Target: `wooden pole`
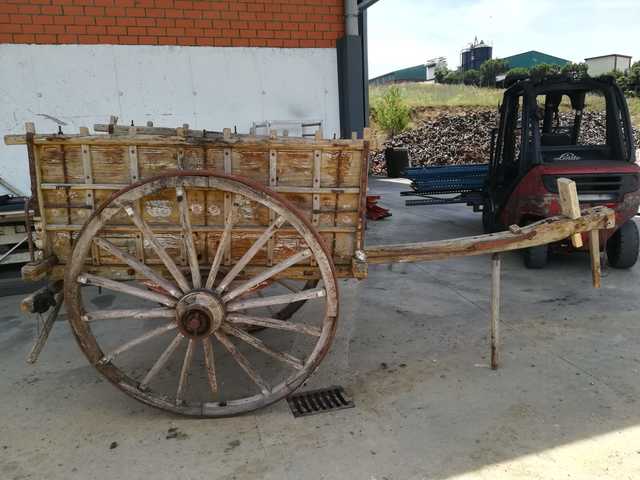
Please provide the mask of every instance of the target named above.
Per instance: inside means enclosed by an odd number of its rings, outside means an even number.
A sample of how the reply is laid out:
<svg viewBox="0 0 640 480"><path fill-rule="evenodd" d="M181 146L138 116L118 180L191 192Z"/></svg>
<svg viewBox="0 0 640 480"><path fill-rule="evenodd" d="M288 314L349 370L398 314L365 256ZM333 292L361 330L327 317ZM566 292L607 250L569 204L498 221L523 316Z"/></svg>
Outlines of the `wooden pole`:
<svg viewBox="0 0 640 480"><path fill-rule="evenodd" d="M580 218L581 214L577 192L577 188L575 182L566 178L559 178L557 181L560 202L563 215L571 219L576 219ZM571 236L571 240L574 248L581 248L583 245L581 234L577 233Z"/></svg>
<svg viewBox="0 0 640 480"><path fill-rule="evenodd" d="M500 288L501 262L501 258L499 253L493 253L491 259L492 272L491 281L491 322L490 326L491 348L491 368L494 370L498 368L499 362L499 349L500 337L499 332L500 302L501 293Z"/></svg>
<svg viewBox="0 0 640 480"><path fill-rule="evenodd" d="M62 293L58 293L55 298L56 302L55 306L50 311L44 323L36 341L31 350L27 358L27 362L31 364L36 363L43 348L48 338L54 324L59 314L64 298Z"/></svg>
<svg viewBox="0 0 640 480"><path fill-rule="evenodd" d="M599 235L599 229L589 231L589 246L591 262L592 274L593 288L601 288L601 263L600 258Z"/></svg>

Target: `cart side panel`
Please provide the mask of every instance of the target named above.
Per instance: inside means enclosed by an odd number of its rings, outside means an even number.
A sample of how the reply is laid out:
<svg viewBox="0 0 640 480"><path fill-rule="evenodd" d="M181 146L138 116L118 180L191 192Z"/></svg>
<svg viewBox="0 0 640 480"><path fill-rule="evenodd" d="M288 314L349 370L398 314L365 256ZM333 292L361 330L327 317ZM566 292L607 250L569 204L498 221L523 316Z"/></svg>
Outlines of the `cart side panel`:
<svg viewBox="0 0 640 480"><path fill-rule="evenodd" d="M117 191L133 183L175 170L209 170L246 178L267 186L280 194L298 209L300 213L318 229L332 255L339 276L350 277L355 275L352 265L355 250L363 247L363 210L366 185L366 142L260 138L252 140L237 138L194 141L183 137L136 135L51 136L36 138L35 145L42 233L39 240L45 255L55 255L59 261L53 275L60 277L71 254L74 240L93 211ZM203 268L213 260L231 202L222 192L193 187L187 191L196 248ZM159 238L179 265L187 267L175 191L165 190L139 200L134 206L148 223L160 230ZM239 216L223 265L232 265L273 220L273 213L258 204L240 199L238 208ZM119 212L108 222L108 228L100 235L146 263L162 269L161 262L124 212ZM305 247L291 229L285 226L253 259L249 268L267 268ZM129 278L134 273L117 259L96 247L87 260L94 272L115 279ZM294 278L313 278L318 272L314 265L302 262L280 276Z"/></svg>

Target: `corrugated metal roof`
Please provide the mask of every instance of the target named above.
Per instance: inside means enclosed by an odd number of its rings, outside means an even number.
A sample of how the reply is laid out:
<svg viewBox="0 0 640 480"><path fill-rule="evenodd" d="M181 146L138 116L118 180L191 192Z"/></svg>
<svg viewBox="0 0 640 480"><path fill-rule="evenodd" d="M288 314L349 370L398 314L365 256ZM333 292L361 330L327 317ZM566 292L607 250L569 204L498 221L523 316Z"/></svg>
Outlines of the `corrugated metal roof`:
<svg viewBox="0 0 640 480"><path fill-rule="evenodd" d="M530 68L539 64L549 64L562 66L572 62L567 60L537 51L533 50L502 58L508 63L510 69L511 68L521 67Z"/></svg>
<svg viewBox="0 0 640 480"><path fill-rule="evenodd" d="M415 82L426 81L426 64L421 64L416 66L405 68L384 74L369 80L370 83L379 84L398 82Z"/></svg>

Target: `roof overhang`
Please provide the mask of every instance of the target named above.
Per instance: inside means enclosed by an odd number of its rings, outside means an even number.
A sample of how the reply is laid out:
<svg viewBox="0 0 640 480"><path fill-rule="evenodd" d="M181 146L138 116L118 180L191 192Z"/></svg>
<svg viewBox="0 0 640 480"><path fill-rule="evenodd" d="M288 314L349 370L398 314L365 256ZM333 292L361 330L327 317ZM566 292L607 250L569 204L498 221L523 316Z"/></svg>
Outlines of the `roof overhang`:
<svg viewBox="0 0 640 480"><path fill-rule="evenodd" d="M358 0L358 7L361 11L362 10L366 9L378 2L380 0Z"/></svg>

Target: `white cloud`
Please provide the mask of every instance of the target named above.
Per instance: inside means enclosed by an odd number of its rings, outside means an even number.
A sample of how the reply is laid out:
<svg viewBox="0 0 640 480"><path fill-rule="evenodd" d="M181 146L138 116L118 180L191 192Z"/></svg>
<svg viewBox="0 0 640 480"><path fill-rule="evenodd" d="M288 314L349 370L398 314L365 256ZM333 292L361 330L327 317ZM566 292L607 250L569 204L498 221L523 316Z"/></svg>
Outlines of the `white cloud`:
<svg viewBox="0 0 640 480"><path fill-rule="evenodd" d="M457 0L453 1L431 0L381 0L369 9L369 74L373 77L396 69L424 63L428 58L447 56L450 68L458 66L460 51L476 37L494 46L494 57L501 57L532 50L537 50L573 61L581 61L586 57L610 53L633 55L635 60L640 59L640 34L637 27L640 23L640 2L636 0L538 0L534 2L526 0Z"/></svg>

